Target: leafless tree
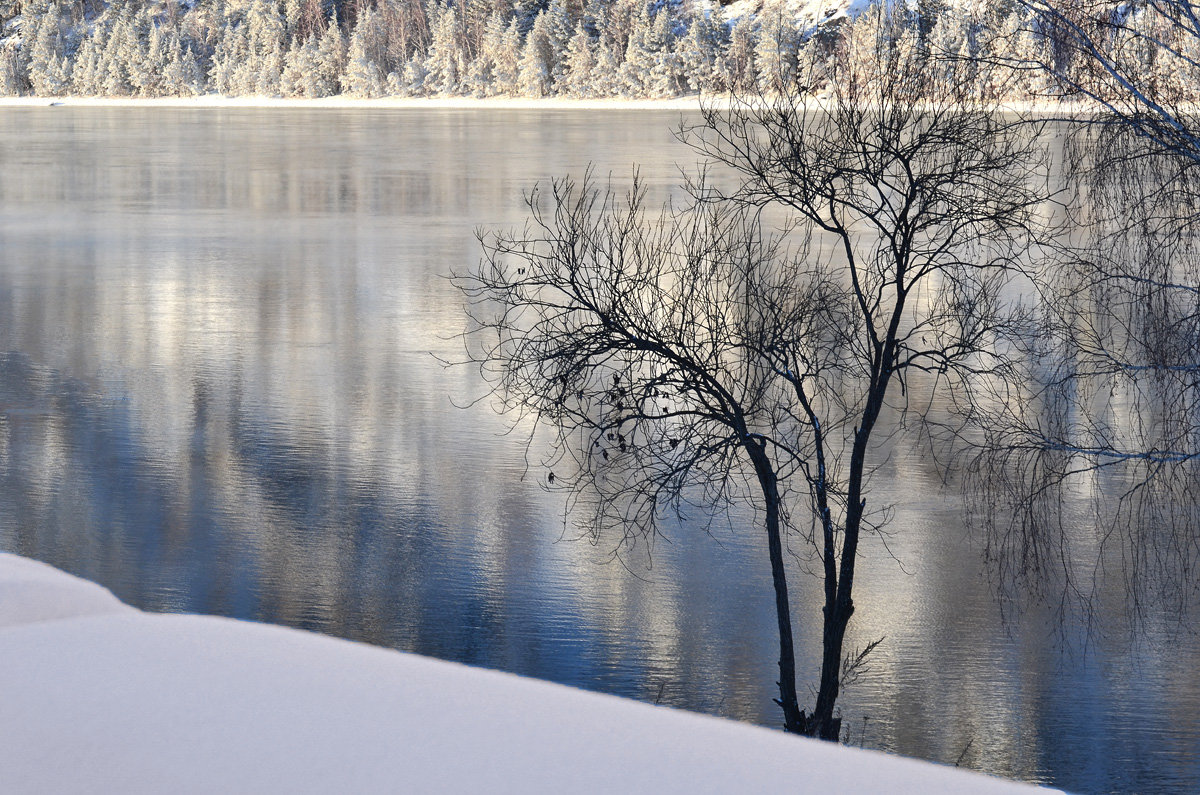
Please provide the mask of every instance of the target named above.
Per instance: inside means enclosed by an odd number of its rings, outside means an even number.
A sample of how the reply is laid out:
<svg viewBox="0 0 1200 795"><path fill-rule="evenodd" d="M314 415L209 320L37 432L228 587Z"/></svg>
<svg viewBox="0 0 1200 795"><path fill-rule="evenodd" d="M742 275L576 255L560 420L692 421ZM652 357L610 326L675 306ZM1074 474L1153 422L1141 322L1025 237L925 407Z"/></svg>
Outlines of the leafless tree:
<svg viewBox="0 0 1200 795"><path fill-rule="evenodd" d="M888 507L869 502L871 476L898 421L920 419L933 391L957 388L968 379L1004 378L1008 365L999 343L1009 325L1026 323L1022 304L1005 299L1007 286L1024 277L1027 251L1037 237L1039 209L1047 197L1041 144L1017 120L965 100L971 87L930 80L919 55L883 38L873 70L846 54L841 79L830 96L816 103L799 84L768 97L706 108L700 124L683 129L681 138L713 163L713 179L691 183L686 205L651 214L638 184L626 197L585 180L559 180L528 198L531 220L524 230L483 236L485 256L477 269L457 276L475 323L469 347L502 409L533 417L554 431L553 485L568 490L576 516L596 535L614 528L626 544L654 534L664 513L694 505L709 512L737 502L755 505L767 538L779 634L779 699L787 731L834 740L840 732L835 710L844 672L861 670L863 654L843 655L861 538L881 529ZM801 710L797 693L786 549L807 547L824 590L822 664L812 710Z"/></svg>

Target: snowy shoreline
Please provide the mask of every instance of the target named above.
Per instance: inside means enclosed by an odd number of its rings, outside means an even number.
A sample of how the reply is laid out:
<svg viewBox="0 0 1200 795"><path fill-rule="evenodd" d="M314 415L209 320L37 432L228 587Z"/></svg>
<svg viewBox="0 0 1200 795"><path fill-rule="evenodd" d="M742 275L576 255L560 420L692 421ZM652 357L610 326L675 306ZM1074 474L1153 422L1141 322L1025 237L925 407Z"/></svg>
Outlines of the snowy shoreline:
<svg viewBox="0 0 1200 795"><path fill-rule="evenodd" d="M781 732L281 627L204 616L147 614L123 604L102 587L26 558L0 552L0 753L6 787L15 792L467 792L760 792L812 788L835 792L1012 794L1048 790L930 763L788 736Z"/></svg>
<svg viewBox="0 0 1200 795"><path fill-rule="evenodd" d="M498 97L475 98L459 96L359 98L340 96L317 99L246 96L231 97L211 94L191 97L155 97L151 98L66 96L60 97L0 97L0 108L51 107L145 108L248 109L272 108L287 109L454 110L615 111L655 110L698 111L701 107L700 95L693 95L664 99L636 99L614 98L594 99ZM1051 115L1075 116L1097 110L1082 103L1042 101L1000 103L999 109L1042 116ZM729 99L722 97L715 100L716 106L728 106ZM810 106L816 109L821 103L820 97L809 100Z"/></svg>
<svg viewBox="0 0 1200 795"><path fill-rule="evenodd" d="M370 99L339 96L320 99L261 97L228 97L214 94L192 97L131 98L127 97L0 97L0 107L41 107L45 106L100 107L225 108L449 109L593 110L699 110L699 96L651 100L613 99L518 98L426 97L394 97Z"/></svg>

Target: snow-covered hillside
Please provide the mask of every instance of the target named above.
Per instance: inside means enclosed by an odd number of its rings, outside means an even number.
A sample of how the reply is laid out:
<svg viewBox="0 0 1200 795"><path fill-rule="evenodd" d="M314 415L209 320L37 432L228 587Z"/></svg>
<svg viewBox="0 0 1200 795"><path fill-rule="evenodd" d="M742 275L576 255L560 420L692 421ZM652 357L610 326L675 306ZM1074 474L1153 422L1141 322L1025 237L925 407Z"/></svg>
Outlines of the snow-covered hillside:
<svg viewBox="0 0 1200 795"><path fill-rule="evenodd" d="M778 732L288 629L209 617L145 614L122 604L103 588L27 559L0 553L0 762L4 791L17 793L456 792L667 792L1018 793L1033 788L946 767L793 737Z"/></svg>

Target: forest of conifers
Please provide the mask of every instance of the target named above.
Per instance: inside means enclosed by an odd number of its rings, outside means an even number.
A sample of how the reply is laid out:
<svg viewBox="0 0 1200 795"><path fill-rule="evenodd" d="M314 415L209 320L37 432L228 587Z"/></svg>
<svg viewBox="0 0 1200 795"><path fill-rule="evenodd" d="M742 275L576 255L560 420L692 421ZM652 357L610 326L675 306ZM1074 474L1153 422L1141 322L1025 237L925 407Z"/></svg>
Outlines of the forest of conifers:
<svg viewBox="0 0 1200 795"><path fill-rule="evenodd" d="M859 13L866 4L740 1L727 6L702 0L412 0L113 0L0 0L0 95L153 97L205 95L289 97L474 96L659 98L714 91L770 91L775 84L800 78L807 89L818 93L831 76L824 66L834 49L880 40L876 16ZM1046 69L1013 69L1013 64L1052 64L1052 70L1071 69L1070 63L1055 63L1054 32L1017 2L924 1L894 7L903 24L888 27L889 46L922 48L945 56L936 68L966 70L983 98L1025 99L1044 96L1056 82ZM863 58L877 56L864 45Z"/></svg>

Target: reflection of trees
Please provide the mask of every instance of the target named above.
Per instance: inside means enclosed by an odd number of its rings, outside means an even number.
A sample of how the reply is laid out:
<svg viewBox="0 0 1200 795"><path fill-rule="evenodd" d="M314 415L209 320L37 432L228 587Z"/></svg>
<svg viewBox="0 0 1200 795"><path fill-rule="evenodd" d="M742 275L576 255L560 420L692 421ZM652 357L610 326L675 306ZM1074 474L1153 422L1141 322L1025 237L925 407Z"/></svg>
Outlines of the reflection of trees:
<svg viewBox="0 0 1200 795"><path fill-rule="evenodd" d="M527 538L537 517L507 481L469 483L479 472L442 480L435 475L406 492L382 458L371 460L278 419L273 410L248 403L220 383L193 381L192 410L182 462L158 445L128 401L115 400L93 387L36 364L22 353L0 356L0 441L8 454L0 460L0 499L10 510L0 537L5 548L43 559L109 584L127 601L147 609L195 611L258 619L609 690L653 700L652 686L667 681L666 702L721 704L698 683L726 680L725 668L738 662L710 652L706 627L686 627L678 613L678 594L622 575L623 569L559 560L549 583L525 582L550 563L529 556L551 546L554 530L538 544ZM568 595L587 589L600 609L580 612ZM683 643L704 651L677 665ZM699 571L712 571L711 562L693 561ZM558 599L539 588L561 588Z"/></svg>
<svg viewBox="0 0 1200 795"><path fill-rule="evenodd" d="M1195 596L1197 567L1200 563L1200 492L1195 488L1200 467L1200 254L1194 239L1195 167L1146 153L1141 141L1124 128L1080 130L1072 144L1067 169L1079 179L1075 238L1062 263L1045 275L1041 320L1015 342L1025 356L1027 388L993 407L986 422L994 450L979 461L978 494L987 502L992 555L1006 584L1041 597L1066 598L1065 605L1094 609L1098 600L1125 599L1138 619L1165 609L1178 613Z"/></svg>
<svg viewBox="0 0 1200 795"><path fill-rule="evenodd" d="M0 356L0 547L58 563L155 609L192 609L317 627L329 632L642 698L665 703L774 725L771 628L768 578L755 568L764 550L717 528L712 539L683 544L685 528L669 528L673 544L658 545L652 572L597 565L587 545L554 544L562 525L520 476L521 461L478 415L446 410L446 394L470 394L479 386L462 371L429 380L420 352L460 309L427 290L438 257L476 258L447 239L517 196L532 167L504 146L518 137L549 170L571 165L556 146L629 157L648 157L677 114L623 115L615 129L584 114L555 113L552 122L477 127L464 136L450 119L419 118L421 134L461 141L470 197L462 220L439 221L431 206L458 213L450 188L405 177L392 187L361 172L391 162L372 138L396 148L399 165L423 158L426 149L371 117L334 111L264 119L248 112L146 114L58 108L89 142L71 158L6 162L5 199L28 195L36 207L0 217L0 339L25 353ZM904 569L873 545L861 565L851 646L888 634L869 679L843 703L854 740L867 713L866 745L953 762L974 735L965 763L1005 775L1044 776L1083 745L1101 759L1146 758L1194 783L1195 770L1163 754L1199 736L1194 643L1150 659L1151 679L1129 671L1124 649L1104 648L1112 663L1079 682L1077 665L1043 646L1040 628L998 628L967 544L946 543L964 534L957 504L934 494L943 471L903 434L875 480L877 504L899 503L889 543ZM315 163L297 128L327 138L331 126L349 137ZM24 111L0 117L4 153L30 136ZM318 499L289 506L288 495L300 480L314 485ZM798 626L800 649L818 647L820 626ZM266 484L261 471L275 460L295 473ZM325 171L354 172L334 191L321 187ZM55 395L68 392L75 419L59 417ZM108 158L107 135L129 141L130 149ZM167 212L150 212L147 197L165 189ZM49 157L56 125L36 127ZM112 204L85 201L100 186L112 193ZM64 205L36 205L37 196L67 196ZM300 169L284 180L249 172ZM380 341L378 350L349 345L355 338ZM153 169L133 153L153 151ZM138 160L136 177L121 169Z"/></svg>
<svg viewBox="0 0 1200 795"><path fill-rule="evenodd" d="M523 461L482 414L468 424L445 399L478 388L465 373L444 373L427 355L460 320L458 296L437 276L447 261L466 259L471 221L501 214L531 169L574 160L582 151L624 159L668 140L676 112L623 114L619 125L553 112L554 125L506 114L297 112L283 124L258 112L123 114L87 109L56 117L0 118L0 154L25 135L44 141L29 159L13 158L0 191L17 208L0 220L0 334L32 375L6 379L17 389L0 442L8 451L6 510L0 543L97 579L143 607L214 612L314 627L362 639L593 686L601 676L638 696L644 669L671 666L684 633L675 592L651 600L648 585L614 567L579 565L592 551L552 544L562 527L548 516L534 484L520 483ZM722 678L725 659L710 654L672 682ZM53 395L80 378L69 418ZM646 169L656 195L671 165ZM631 661L631 637L654 663Z"/></svg>

